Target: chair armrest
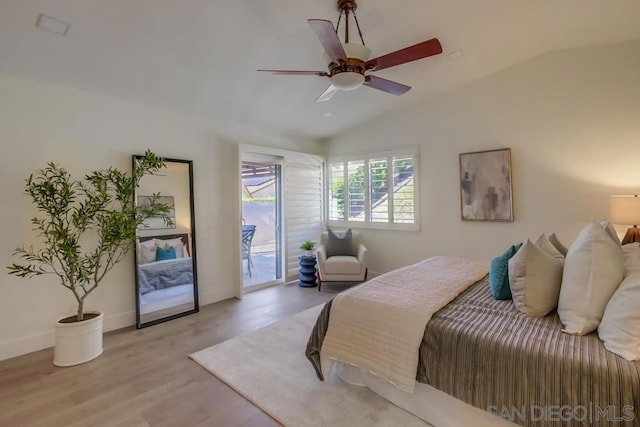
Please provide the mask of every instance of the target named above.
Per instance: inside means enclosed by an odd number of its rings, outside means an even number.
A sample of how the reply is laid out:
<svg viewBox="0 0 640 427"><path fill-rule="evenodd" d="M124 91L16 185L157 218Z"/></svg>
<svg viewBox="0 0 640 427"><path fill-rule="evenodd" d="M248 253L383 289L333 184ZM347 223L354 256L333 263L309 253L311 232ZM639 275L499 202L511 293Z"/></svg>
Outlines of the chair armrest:
<svg viewBox="0 0 640 427"><path fill-rule="evenodd" d="M316 257L318 265L323 265L327 259L325 246L320 244L316 250Z"/></svg>
<svg viewBox="0 0 640 427"><path fill-rule="evenodd" d="M366 267L367 254L368 250L363 244L360 244L358 250L357 258L358 260L361 264L362 265Z"/></svg>

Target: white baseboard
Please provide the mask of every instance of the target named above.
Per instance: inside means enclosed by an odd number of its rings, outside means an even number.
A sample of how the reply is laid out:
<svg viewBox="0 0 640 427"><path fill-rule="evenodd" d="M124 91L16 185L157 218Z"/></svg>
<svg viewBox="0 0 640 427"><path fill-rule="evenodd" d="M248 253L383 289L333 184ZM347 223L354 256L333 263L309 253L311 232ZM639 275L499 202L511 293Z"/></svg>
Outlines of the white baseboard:
<svg viewBox="0 0 640 427"><path fill-rule="evenodd" d="M51 329L35 333L25 336L0 342L0 361L48 348L55 345L54 324L52 321ZM106 332L123 328L135 325L135 311L129 311L110 315L104 317L104 331ZM199 299L200 305L204 305L219 301L233 297L233 289L227 289L201 294Z"/></svg>
<svg viewBox="0 0 640 427"><path fill-rule="evenodd" d="M231 287L222 289L211 292L199 292L199 305L202 306L221 301L227 299L233 298L235 295L234 289Z"/></svg>
<svg viewBox="0 0 640 427"><path fill-rule="evenodd" d="M104 321L104 332L106 332L119 329L133 325L135 325L136 321L136 314L135 310L122 313L105 316Z"/></svg>
<svg viewBox="0 0 640 427"><path fill-rule="evenodd" d="M28 335L11 340L0 342L0 360L4 360L47 348L52 347L55 341L53 324L51 330Z"/></svg>
<svg viewBox="0 0 640 427"><path fill-rule="evenodd" d="M14 339L0 342L0 360L4 360L48 348L53 347L55 343L54 323L52 320L51 329L24 336ZM104 332L118 329L130 326L135 324L135 311L130 311L113 315L105 316L103 323Z"/></svg>
<svg viewBox="0 0 640 427"><path fill-rule="evenodd" d="M51 329L13 339L0 342L0 361L51 347L55 344L54 325L52 320ZM120 329L135 324L135 311L128 311L126 312L109 315L104 317L104 332ZM199 294L199 304L202 306L234 297L234 291L232 287Z"/></svg>

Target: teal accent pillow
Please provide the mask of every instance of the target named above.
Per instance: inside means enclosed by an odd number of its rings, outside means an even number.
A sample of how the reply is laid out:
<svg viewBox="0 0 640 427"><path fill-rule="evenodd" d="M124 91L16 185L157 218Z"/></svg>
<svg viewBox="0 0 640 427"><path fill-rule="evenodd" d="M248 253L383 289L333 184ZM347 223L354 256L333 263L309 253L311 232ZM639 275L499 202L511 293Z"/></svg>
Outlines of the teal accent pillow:
<svg viewBox="0 0 640 427"><path fill-rule="evenodd" d="M503 254L493 259L490 266L489 278L490 290L495 299L500 300L505 300L512 299L512 294L510 289L508 271L508 265L509 259L515 255L522 245L522 243L512 246Z"/></svg>
<svg viewBox="0 0 640 427"><path fill-rule="evenodd" d="M341 235L338 234L329 229L328 232L328 238L326 246L326 251L327 257L336 256L356 256L353 246L352 232L350 228Z"/></svg>
<svg viewBox="0 0 640 427"><path fill-rule="evenodd" d="M166 250L158 246L156 249L156 261L160 261L164 260L175 259L177 258L176 254L175 249L173 246Z"/></svg>

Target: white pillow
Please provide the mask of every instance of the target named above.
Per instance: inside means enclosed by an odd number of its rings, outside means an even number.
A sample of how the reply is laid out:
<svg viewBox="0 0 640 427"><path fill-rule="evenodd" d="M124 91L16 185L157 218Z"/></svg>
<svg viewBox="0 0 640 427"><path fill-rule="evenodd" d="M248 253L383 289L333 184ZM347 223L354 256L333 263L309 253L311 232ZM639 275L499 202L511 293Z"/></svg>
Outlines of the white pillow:
<svg viewBox="0 0 640 427"><path fill-rule="evenodd" d="M557 306L559 297L563 266L562 261L562 256L548 241L544 235L539 238L543 246L549 245L553 251L553 255L528 239L513 257L508 261L508 270L510 286L514 303L518 310L530 316L539 317L544 317Z"/></svg>
<svg viewBox="0 0 640 427"><path fill-rule="evenodd" d="M622 246L624 261L625 278L631 273L640 272L640 242L634 242Z"/></svg>
<svg viewBox="0 0 640 427"><path fill-rule="evenodd" d="M565 257L560 250L555 247L555 246L545 234L541 234L535 242L536 245L547 253L552 256L559 261L563 266Z"/></svg>
<svg viewBox="0 0 640 427"><path fill-rule="evenodd" d="M139 243L139 264L144 264L156 261L156 253L157 243L156 239L152 239Z"/></svg>
<svg viewBox="0 0 640 427"><path fill-rule="evenodd" d="M163 249L167 250L174 246L176 258L184 258L185 256L184 250L184 246L181 238L176 238L172 239L168 239L158 240L159 244Z"/></svg>
<svg viewBox="0 0 640 427"><path fill-rule="evenodd" d="M628 360L640 360L640 309L640 272L635 272L625 278L607 304L602 320L598 328L599 337L603 340L606 348Z"/></svg>
<svg viewBox="0 0 640 427"><path fill-rule="evenodd" d="M622 280L624 269L622 249L597 222L592 222L581 230L575 242L570 246L565 260L563 276L558 307L558 313L564 326L563 331L570 334L585 335L595 330L602 318L606 305Z"/></svg>
<svg viewBox="0 0 640 427"><path fill-rule="evenodd" d="M562 244L554 232L548 238L552 245L564 256L566 256L568 249L564 244Z"/></svg>
<svg viewBox="0 0 640 427"><path fill-rule="evenodd" d="M621 242L619 238L615 229L609 220L601 220L599 223L601 227L605 230L611 239L619 246L621 246Z"/></svg>

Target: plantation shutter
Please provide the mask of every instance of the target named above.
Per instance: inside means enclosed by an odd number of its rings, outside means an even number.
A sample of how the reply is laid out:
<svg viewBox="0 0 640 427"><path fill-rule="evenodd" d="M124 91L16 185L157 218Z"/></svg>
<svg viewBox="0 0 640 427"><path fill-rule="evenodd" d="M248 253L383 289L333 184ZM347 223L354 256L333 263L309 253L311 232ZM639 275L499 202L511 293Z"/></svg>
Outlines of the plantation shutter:
<svg viewBox="0 0 640 427"><path fill-rule="evenodd" d="M286 281L296 280L299 276L299 257L303 252L299 247L306 240L314 241L317 248L324 225L323 208L322 162L304 163L286 161L285 166L285 212L284 210L287 243L286 266Z"/></svg>

